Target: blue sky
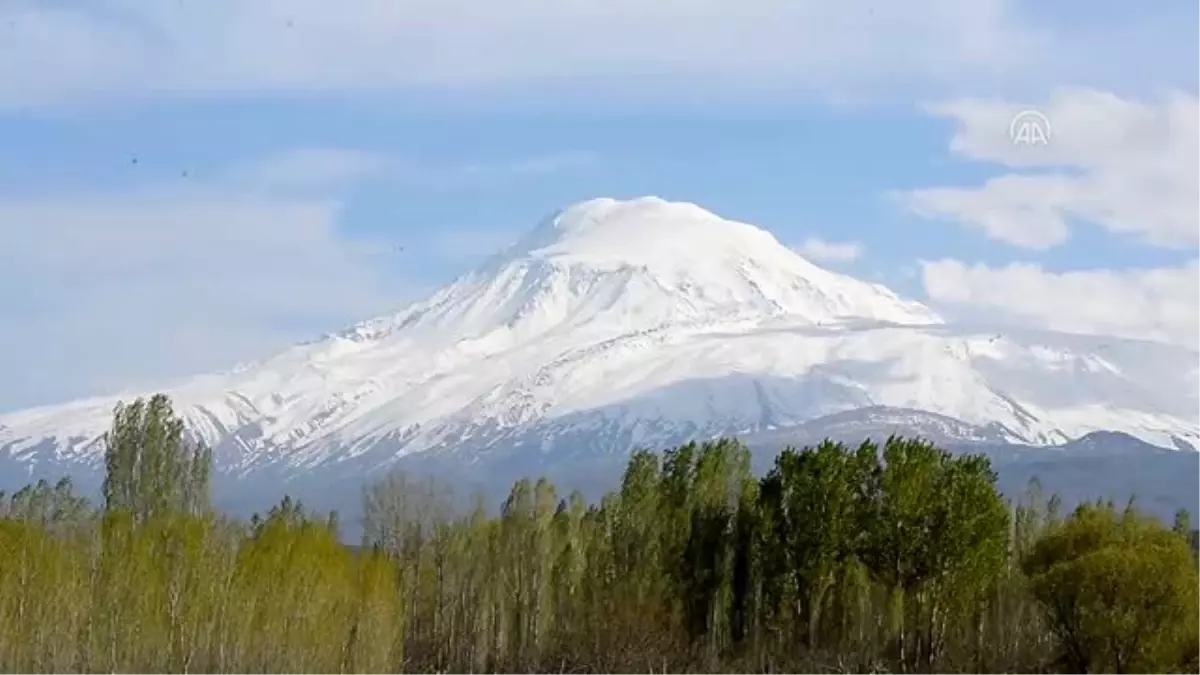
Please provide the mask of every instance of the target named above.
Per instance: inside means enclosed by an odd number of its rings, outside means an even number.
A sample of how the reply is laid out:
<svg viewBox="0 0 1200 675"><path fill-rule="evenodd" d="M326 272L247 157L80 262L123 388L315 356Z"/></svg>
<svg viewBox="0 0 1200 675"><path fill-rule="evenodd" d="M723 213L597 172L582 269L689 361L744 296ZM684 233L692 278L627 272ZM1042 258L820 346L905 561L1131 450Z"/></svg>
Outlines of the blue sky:
<svg viewBox="0 0 1200 675"><path fill-rule="evenodd" d="M1173 0L1150 3L908 0L902 3L669 0L588 4L403 0L220 0L179 2L8 0L0 12L0 410L98 394L231 365L406 303L462 272L557 208L588 197L652 195L694 202L727 217L759 224L816 261L963 315L982 312L1041 326L1195 345L1198 319L1197 4ZM1006 134L1014 111L1043 110L1054 124L1053 142L1045 148L1015 148Z"/></svg>

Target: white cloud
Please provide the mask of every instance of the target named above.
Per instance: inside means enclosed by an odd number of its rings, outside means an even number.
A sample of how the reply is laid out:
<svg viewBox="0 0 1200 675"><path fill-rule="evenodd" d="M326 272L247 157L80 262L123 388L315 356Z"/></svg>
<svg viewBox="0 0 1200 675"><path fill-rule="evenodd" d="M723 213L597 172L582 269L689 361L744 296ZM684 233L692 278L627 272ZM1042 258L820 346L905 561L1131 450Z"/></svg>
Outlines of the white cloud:
<svg viewBox="0 0 1200 675"><path fill-rule="evenodd" d="M470 94L514 94L524 103L537 91L564 102L564 91L611 105L618 98L730 102L765 97L788 98L815 93L852 101L886 92L945 92L952 88L986 92L1042 89L1061 82L1097 82L1138 87L1200 82L1192 63L1198 54L1192 27L1200 12L1185 2L1114 4L1062 0L1049 4L1024 0L841 0L625 0L565 2L546 0L343 0L76 1L9 0L0 5L0 106L75 103L88 97L124 104L143 96L290 92L328 96L337 92L386 92Z"/></svg>
<svg viewBox="0 0 1200 675"><path fill-rule="evenodd" d="M149 190L136 193L0 199L0 307L0 370L6 377L0 388L0 409L87 394L230 366L240 360L265 356L278 347L403 305L418 289L384 248L349 239L337 230L339 204L334 201L200 190L177 192Z"/></svg>
<svg viewBox="0 0 1200 675"><path fill-rule="evenodd" d="M1030 264L1013 264L998 268L977 265L969 266L957 260L922 262L923 283L927 294L933 300L967 309L973 313L995 317L997 313L1017 322L1063 331L1118 336L1167 342L1197 348L1200 329L1200 264L1196 261L1177 267L1119 271L1099 270L1052 272Z"/></svg>
<svg viewBox="0 0 1200 675"><path fill-rule="evenodd" d="M813 260L827 262L849 262L858 259L862 253L862 245L858 242L829 242L816 237L809 237L794 249L800 255Z"/></svg>
<svg viewBox="0 0 1200 675"><path fill-rule="evenodd" d="M970 160L999 163L1013 168L1039 171L998 175L978 187L935 187L896 195L915 212L926 217L945 219L983 231L989 238L1032 249L1047 249L1067 242L1073 225L1085 221L1115 233L1133 236L1150 245L1190 249L1200 241L1200 100L1192 93L1174 92L1153 103L1123 99L1109 93L1083 89L1061 89L1044 106L980 100L961 100L933 107L931 112L954 119L958 126L950 147L952 152ZM1047 145L1014 145L1009 136L1010 121L1021 109L1039 109L1052 123L1053 134Z"/></svg>
<svg viewBox="0 0 1200 675"><path fill-rule="evenodd" d="M366 177L432 187L462 186L528 177L586 164L595 158L586 153L504 158L466 163L423 163L351 149L309 148L286 151L234 165L216 173L210 182L195 176L184 189L171 182L118 192L70 193L29 197L0 195L0 374L0 410L143 384L228 367L241 360L264 356L293 342L404 306L434 285L406 269L419 249L456 266L497 250L516 237L512 232L462 228L425 229L404 251L395 242L354 239L339 229L342 206L338 189Z"/></svg>
<svg viewBox="0 0 1200 675"><path fill-rule="evenodd" d="M264 187L307 188L335 186L356 180L385 171L391 163L389 158L361 150L342 148L302 148L282 152L234 169L228 177L235 182Z"/></svg>
<svg viewBox="0 0 1200 675"><path fill-rule="evenodd" d="M0 105L57 104L95 98L126 102L133 95L257 92L415 91L480 92L572 89L576 95L610 100L615 91L677 100L680 94L736 90L783 96L815 91L845 94L986 81L989 87L1112 73L1112 44L1122 45L1122 60L1192 80L1192 71L1178 60L1182 49L1163 49L1162 44L1188 45L1188 34L1172 42L1161 37L1180 28L1149 11L1156 34L1126 17L1092 12L1093 21L1076 28L1074 21L1047 31L1020 12L1015 0L910 0L905 2L800 0L680 0L587 2L434 0L216 0L169 2L103 0L74 4L13 0L0 5Z"/></svg>
<svg viewBox="0 0 1200 675"><path fill-rule="evenodd" d="M1171 92L1154 101L1134 100L1091 89L1059 88L1045 105L968 98L930 107L931 112L956 121L951 151L964 159L1001 165L1008 170L974 187L934 187L893 194L917 214L978 230L991 239L1027 249L1045 250L1070 242L1073 229L1086 225L1162 248L1194 250L1200 241L1200 100L1193 93ZM1181 266L1150 269L1103 269L1057 272L1019 261L1000 268L949 260L922 263L922 281L931 300L957 307L963 313L1066 331L1156 340L1197 348L1200 329L1200 277L1196 261ZM1015 145L1010 137L1010 122L1022 110L1039 110L1050 122L1052 134L1045 145Z"/></svg>
<svg viewBox="0 0 1200 675"><path fill-rule="evenodd" d="M388 156L352 148L314 147L282 151L233 168L220 177L221 181L233 185L271 191L308 191L343 187L349 183L370 179L430 188L457 188L486 185L512 179L545 175L587 167L599 161L594 152L572 151L529 156L458 162L417 161L400 157Z"/></svg>

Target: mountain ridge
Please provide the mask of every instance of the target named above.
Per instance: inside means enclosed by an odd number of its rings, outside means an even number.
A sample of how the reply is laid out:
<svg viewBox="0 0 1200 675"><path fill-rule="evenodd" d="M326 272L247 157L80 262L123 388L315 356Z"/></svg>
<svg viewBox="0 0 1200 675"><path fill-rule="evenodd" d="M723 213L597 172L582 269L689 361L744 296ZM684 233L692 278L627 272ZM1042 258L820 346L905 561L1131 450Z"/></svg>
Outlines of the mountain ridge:
<svg viewBox="0 0 1200 675"><path fill-rule="evenodd" d="M214 447L219 470L238 476L277 467L296 474L347 463L378 469L409 455L439 453L482 458L536 429L547 429L546 454L567 457L595 450L586 433L659 446L690 436L794 425L847 411L881 406L919 410L991 432L1007 442L1045 445L1066 442L1093 431L1120 431L1160 446L1197 445L1196 382L1196 354L1184 348L1100 337L956 326L919 302L902 299L888 289L817 267L753 225L727 220L696 206L644 198L590 200L558 211L508 248L422 301L228 371L192 378L167 390L191 431ZM0 415L0 453L17 461L93 464L116 397L97 398ZM554 446L566 424L574 425L574 450Z"/></svg>

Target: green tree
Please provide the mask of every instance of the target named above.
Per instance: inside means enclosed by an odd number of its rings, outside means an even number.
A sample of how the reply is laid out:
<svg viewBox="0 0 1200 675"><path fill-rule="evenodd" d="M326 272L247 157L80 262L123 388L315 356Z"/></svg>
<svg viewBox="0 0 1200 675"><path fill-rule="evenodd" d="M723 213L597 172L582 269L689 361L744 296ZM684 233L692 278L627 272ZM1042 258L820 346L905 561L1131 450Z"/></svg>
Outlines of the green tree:
<svg viewBox="0 0 1200 675"><path fill-rule="evenodd" d="M156 394L147 401L139 399L130 404L117 404L112 427L105 435L105 476L102 489L105 511L126 511L132 514L135 524L141 524L156 516L169 513L200 514L209 507L209 486L212 460L211 451L202 443L192 443L186 439L183 421L176 416L167 395Z"/></svg>
<svg viewBox="0 0 1200 675"><path fill-rule="evenodd" d="M1172 530L1177 534L1184 537L1190 536L1192 529L1192 521L1190 512L1186 509L1180 509L1175 513Z"/></svg>
<svg viewBox="0 0 1200 675"><path fill-rule="evenodd" d="M1024 563L1033 590L1061 644L1061 662L1069 672L1195 672L1197 657L1198 586L1197 567L1185 540L1156 521L1129 509L1119 515L1111 505L1086 504L1078 508L1065 523L1040 540Z"/></svg>
<svg viewBox="0 0 1200 675"><path fill-rule="evenodd" d="M1037 485L1011 509L1000 501L989 464L980 457L951 455L923 441L897 438L852 449L837 443L784 452L764 479L751 476L748 449L733 440L714 441L631 455L621 486L589 506L578 493L563 501L547 479L518 480L497 513L477 500L472 511L459 513L446 485L390 473L364 491L365 547L340 542L336 514L313 513L289 496L247 524L196 507L207 485L206 452L187 454L179 421L154 399L121 409L111 435L105 514L97 518L67 482L41 481L0 500L0 671L45 672L538 672L904 672L1043 672L1058 665L1072 670L1197 670L1197 562L1187 550L1188 519L1163 524L1138 516L1134 508L1089 507L1063 521L1055 496L1046 501Z"/></svg>
<svg viewBox="0 0 1200 675"><path fill-rule="evenodd" d="M874 577L890 590L899 659L904 667L915 665L929 669L944 649L950 599L975 603L987 583L1004 567L1009 531L1009 511L995 487L995 476L986 457L971 455L955 456L923 440L892 437L885 442L882 465L875 467L866 489L863 560Z"/></svg>
<svg viewBox="0 0 1200 675"><path fill-rule="evenodd" d="M772 579L771 587L777 596L774 601L792 605L796 613L791 622L800 632L799 638L812 648L817 645L822 614L828 604L829 594L842 568L856 554L864 504L861 495L866 472L876 463L876 445L866 442L857 453L850 452L844 445L827 440L816 447L798 451L788 448L779 455L773 469L762 481L761 502L774 555L771 574L784 579Z"/></svg>

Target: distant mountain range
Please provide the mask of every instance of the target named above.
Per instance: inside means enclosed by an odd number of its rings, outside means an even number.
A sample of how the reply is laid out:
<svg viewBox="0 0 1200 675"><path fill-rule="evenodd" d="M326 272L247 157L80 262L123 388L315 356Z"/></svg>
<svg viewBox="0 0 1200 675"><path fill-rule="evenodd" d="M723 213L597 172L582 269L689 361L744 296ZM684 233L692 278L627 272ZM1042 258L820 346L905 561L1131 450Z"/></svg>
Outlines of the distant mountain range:
<svg viewBox="0 0 1200 675"><path fill-rule="evenodd" d="M993 438L966 442L953 421L912 411L886 410L863 410L867 420L856 422L857 413L836 415L794 428L750 434L743 439L756 453L763 470L783 445L812 445L827 437L857 445L866 437L881 441L891 434L920 435L953 452L986 454L992 461L1000 489L1014 500L1029 492L1031 481L1036 478L1044 495L1059 494L1066 509L1088 500L1111 499L1120 507L1133 497L1139 507L1169 521L1177 510L1184 507L1197 517L1197 504L1200 500L1200 454L1191 449L1183 450L1158 447L1121 432L1097 431L1060 445L1042 446L1012 443ZM937 424L943 424L948 433L940 433ZM907 424L906 415L911 415L912 424Z"/></svg>
<svg viewBox="0 0 1200 675"><path fill-rule="evenodd" d="M976 448L992 454L1005 482L1036 473L1085 494L1144 485L1162 505L1196 501L1196 449L1200 442L1200 355L1184 347L1106 337L959 325L883 287L817 267L754 226L724 219L694 205L645 198L628 201L598 199L570 206L535 227L515 244L422 302L251 364L163 386L195 435L214 447L222 491L233 504L289 489L348 500L366 477L397 464L438 471L468 482L497 483L522 474L552 473L571 483L599 488L632 447L664 447L697 438L737 434L768 455L785 443L801 444L828 436L853 441L894 432L922 434L956 449ZM65 473L87 482L102 466L101 438L117 400L151 392L127 393L0 415L0 479L6 484Z"/></svg>

